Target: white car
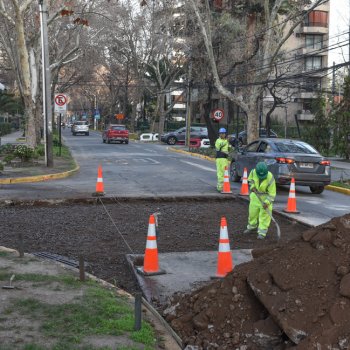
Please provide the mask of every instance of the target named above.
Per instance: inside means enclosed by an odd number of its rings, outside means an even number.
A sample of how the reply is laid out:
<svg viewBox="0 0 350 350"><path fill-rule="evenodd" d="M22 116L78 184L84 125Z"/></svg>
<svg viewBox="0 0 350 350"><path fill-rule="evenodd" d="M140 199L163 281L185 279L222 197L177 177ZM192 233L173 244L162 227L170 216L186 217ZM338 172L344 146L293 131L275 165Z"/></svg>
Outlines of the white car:
<svg viewBox="0 0 350 350"><path fill-rule="evenodd" d="M73 136L75 136L78 134L84 134L87 136L89 136L89 125L87 121L75 121L71 129Z"/></svg>

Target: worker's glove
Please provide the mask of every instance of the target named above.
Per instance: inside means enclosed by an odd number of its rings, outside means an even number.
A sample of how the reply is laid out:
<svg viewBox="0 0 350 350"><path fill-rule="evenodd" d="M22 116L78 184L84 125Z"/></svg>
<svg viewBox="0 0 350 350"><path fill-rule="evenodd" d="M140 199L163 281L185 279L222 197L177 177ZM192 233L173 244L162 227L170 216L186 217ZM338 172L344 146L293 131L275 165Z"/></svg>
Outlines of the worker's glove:
<svg viewBox="0 0 350 350"><path fill-rule="evenodd" d="M257 193L257 190L254 186L252 189L251 187L251 192L256 193Z"/></svg>
<svg viewBox="0 0 350 350"><path fill-rule="evenodd" d="M269 205L269 203L264 203L263 206L264 209L268 209Z"/></svg>

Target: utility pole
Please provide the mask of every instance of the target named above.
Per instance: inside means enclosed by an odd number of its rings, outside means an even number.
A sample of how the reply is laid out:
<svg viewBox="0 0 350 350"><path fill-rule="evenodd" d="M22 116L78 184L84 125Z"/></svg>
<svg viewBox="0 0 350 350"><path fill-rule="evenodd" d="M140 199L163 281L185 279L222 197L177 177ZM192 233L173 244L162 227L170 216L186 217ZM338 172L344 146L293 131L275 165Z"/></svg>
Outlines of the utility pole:
<svg viewBox="0 0 350 350"><path fill-rule="evenodd" d="M44 127L45 158L45 162L47 167L53 167L53 148L52 125L52 112L51 89L51 77L49 61L48 35L47 28L47 16L48 14L46 5L45 0L39 0L39 5L41 28L41 36L42 58L42 84Z"/></svg>
<svg viewBox="0 0 350 350"><path fill-rule="evenodd" d="M190 147L190 140L191 120L191 90L192 70L192 60L190 55L190 60L188 72L187 90L186 117L186 131L185 144L189 149Z"/></svg>
<svg viewBox="0 0 350 350"><path fill-rule="evenodd" d="M332 94L333 102L334 104L335 90L335 62L333 62L332 80Z"/></svg>

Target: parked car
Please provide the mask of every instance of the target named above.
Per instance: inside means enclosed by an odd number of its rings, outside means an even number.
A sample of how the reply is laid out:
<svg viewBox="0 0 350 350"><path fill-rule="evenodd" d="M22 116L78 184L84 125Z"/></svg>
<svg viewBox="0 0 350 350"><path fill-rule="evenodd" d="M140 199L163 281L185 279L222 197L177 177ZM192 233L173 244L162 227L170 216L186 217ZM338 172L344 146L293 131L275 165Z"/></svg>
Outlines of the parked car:
<svg viewBox="0 0 350 350"><path fill-rule="evenodd" d="M89 136L89 123L86 121L77 121L75 122L74 122L71 128L71 133L72 131L73 136L75 136L78 134L84 134L87 136Z"/></svg>
<svg viewBox="0 0 350 350"><path fill-rule="evenodd" d="M185 141L186 135L186 128L184 127L175 131L169 132L161 135L161 141L166 143L170 145L174 145L179 141ZM208 138L208 131L206 127L202 127L193 126L190 130L190 138L195 138L204 139Z"/></svg>
<svg viewBox="0 0 350 350"><path fill-rule="evenodd" d="M309 186L312 193L319 194L323 192L325 186L331 182L331 174L330 161L317 152L312 146L304 142L296 140L276 138L268 138L264 139L259 139L251 143L239 151L231 162L230 169L231 180L238 183L243 175L244 168L247 168L248 174L255 167L258 162L263 161L267 163L269 171L273 173L277 184L282 185L289 185L293 176L297 185Z"/></svg>
<svg viewBox="0 0 350 350"><path fill-rule="evenodd" d="M247 132L245 131L240 131L238 135L238 144L239 146L246 145L247 143ZM236 133L229 135L228 138L229 141L232 146L236 146ZM267 130L264 128L260 128L259 133L259 137L262 138L267 138ZM276 138L278 137L277 133L270 129L270 134L269 138Z"/></svg>
<svg viewBox="0 0 350 350"><path fill-rule="evenodd" d="M129 142L129 132L126 127L127 126L123 125L112 124L108 126L107 126L102 135L103 144L104 143L118 142L128 144Z"/></svg>

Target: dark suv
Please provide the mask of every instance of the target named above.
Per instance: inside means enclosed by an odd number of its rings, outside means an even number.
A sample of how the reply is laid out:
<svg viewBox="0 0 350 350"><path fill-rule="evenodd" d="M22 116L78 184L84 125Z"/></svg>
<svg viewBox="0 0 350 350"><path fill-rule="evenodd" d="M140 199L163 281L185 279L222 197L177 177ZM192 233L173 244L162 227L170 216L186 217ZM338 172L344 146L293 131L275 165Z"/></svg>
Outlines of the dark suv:
<svg viewBox="0 0 350 350"><path fill-rule="evenodd" d="M179 141L185 141L186 135L186 128L184 127L175 131L169 132L161 135L161 141L166 143L170 145L174 145ZM204 139L208 138L208 132L206 127L202 127L193 126L190 130L190 138L195 138Z"/></svg>

